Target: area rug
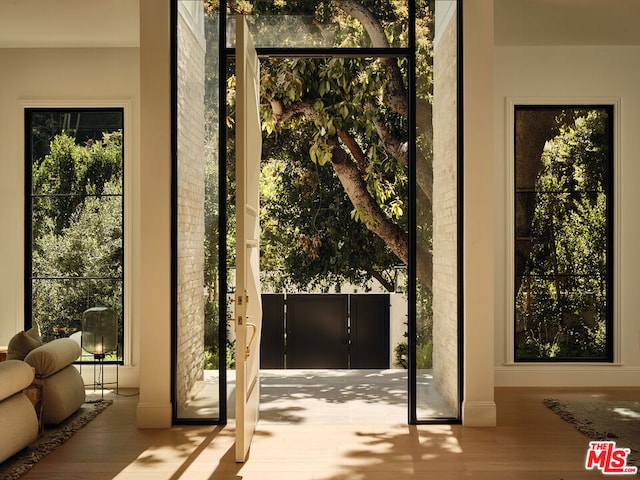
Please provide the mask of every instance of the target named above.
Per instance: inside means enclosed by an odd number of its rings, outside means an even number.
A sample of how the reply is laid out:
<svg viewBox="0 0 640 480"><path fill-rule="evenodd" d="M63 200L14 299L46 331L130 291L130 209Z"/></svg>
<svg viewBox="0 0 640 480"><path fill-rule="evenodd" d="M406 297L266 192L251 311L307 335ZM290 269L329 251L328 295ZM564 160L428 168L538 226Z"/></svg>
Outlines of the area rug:
<svg viewBox="0 0 640 480"><path fill-rule="evenodd" d="M32 444L0 464L0 479L7 480L14 480L19 478L27 472L39 461L58 447L63 444L72 436L90 422L112 404L112 400L98 399L100 400L90 400L83 404L80 409L66 420L57 426L46 427L42 435Z"/></svg>
<svg viewBox="0 0 640 480"><path fill-rule="evenodd" d="M631 448L631 453L626 464L640 467L640 401L604 401L600 400L586 401L561 400L550 398L544 400L544 404L566 421L574 425L582 433L593 440L602 440L615 441L618 448Z"/></svg>

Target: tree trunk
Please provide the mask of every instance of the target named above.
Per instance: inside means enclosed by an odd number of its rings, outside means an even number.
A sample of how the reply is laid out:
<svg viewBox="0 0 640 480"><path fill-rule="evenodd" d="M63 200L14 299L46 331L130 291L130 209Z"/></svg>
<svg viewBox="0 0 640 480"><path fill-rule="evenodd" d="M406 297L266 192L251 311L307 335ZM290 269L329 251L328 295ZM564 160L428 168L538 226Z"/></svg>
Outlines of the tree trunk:
<svg viewBox="0 0 640 480"><path fill-rule="evenodd" d="M331 163L342 185L355 208L364 216L363 220L368 229L381 238L400 260L408 266L409 260L408 235L400 226L387 216L369 192L357 166L350 157L337 143L334 138L335 145L332 152L332 159ZM432 253L419 244L416 253L416 274L425 287L431 290L433 273L432 264Z"/></svg>
<svg viewBox="0 0 640 480"><path fill-rule="evenodd" d="M348 132L342 131L337 134L357 163L353 160L333 137L332 165L342 185L356 210L364 217L364 222L367 228L382 239L401 261L408 265L409 261L408 235L400 226L387 216L367 189L363 175L366 165L364 155L354 138ZM399 114L407 118L409 113L409 100L399 65L396 58L383 58L389 78L383 92L383 103ZM385 32L377 18L357 0L334 0L334 5L361 22L371 41L371 46L378 48L386 48L390 46ZM431 161L421 152L417 150L416 163L416 175L417 195L424 204L424 211L431 211L433 192L433 177ZM384 125L376 123L376 128L385 148L394 159L406 167L408 166L408 145L396 139ZM275 120L284 122L300 112L311 120L317 115L310 101L299 101L285 108L280 101L271 101ZM416 245L416 273L418 278L425 287L431 290L433 272L432 255L425 245ZM433 139L432 106L427 100L416 98L416 124L430 145Z"/></svg>

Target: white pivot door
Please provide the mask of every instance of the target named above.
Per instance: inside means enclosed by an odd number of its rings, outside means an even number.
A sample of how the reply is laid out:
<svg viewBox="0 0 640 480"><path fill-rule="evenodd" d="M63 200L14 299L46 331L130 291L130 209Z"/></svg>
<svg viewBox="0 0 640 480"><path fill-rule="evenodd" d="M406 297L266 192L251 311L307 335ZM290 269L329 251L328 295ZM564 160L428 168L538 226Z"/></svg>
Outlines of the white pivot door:
<svg viewBox="0 0 640 480"><path fill-rule="evenodd" d="M236 359L236 462L242 462L246 460L258 418L259 402L259 368L262 313L259 273L259 184L262 143L259 111L260 79L258 58L244 18L238 15L236 23L236 169L236 290L235 298Z"/></svg>

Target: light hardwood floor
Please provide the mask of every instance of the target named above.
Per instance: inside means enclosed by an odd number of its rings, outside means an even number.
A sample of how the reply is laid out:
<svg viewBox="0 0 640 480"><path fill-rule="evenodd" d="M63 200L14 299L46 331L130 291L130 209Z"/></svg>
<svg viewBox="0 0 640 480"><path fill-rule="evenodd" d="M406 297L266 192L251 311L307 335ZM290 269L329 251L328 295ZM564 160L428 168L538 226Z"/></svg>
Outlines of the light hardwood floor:
<svg viewBox="0 0 640 480"><path fill-rule="evenodd" d="M595 396L606 399L639 399L640 388L598 389L569 389L497 388L495 396L498 410L498 426L494 428L476 428L443 425L421 426L395 425L259 425L247 464L235 464L233 452L233 426L218 427L180 426L165 430L138 430L135 426L136 397L108 395L115 400L113 405L41 462L22 478L26 480L47 479L83 480L120 479L126 480L165 479L272 480L328 480L491 479L579 480L605 477L601 473L583 469L589 440L544 406L541 401L547 397L579 399Z"/></svg>

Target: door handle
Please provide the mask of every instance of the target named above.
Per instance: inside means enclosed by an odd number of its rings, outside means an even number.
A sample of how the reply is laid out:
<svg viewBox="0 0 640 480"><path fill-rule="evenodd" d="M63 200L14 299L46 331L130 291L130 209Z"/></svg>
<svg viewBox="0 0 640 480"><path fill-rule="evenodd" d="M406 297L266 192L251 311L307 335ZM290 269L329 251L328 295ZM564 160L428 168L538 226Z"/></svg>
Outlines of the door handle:
<svg viewBox="0 0 640 480"><path fill-rule="evenodd" d="M247 328L252 328L252 333L249 341L247 345L246 344L245 358L248 358L249 355L251 350L251 345L253 342L257 333L257 327L255 324L247 322L246 325Z"/></svg>

